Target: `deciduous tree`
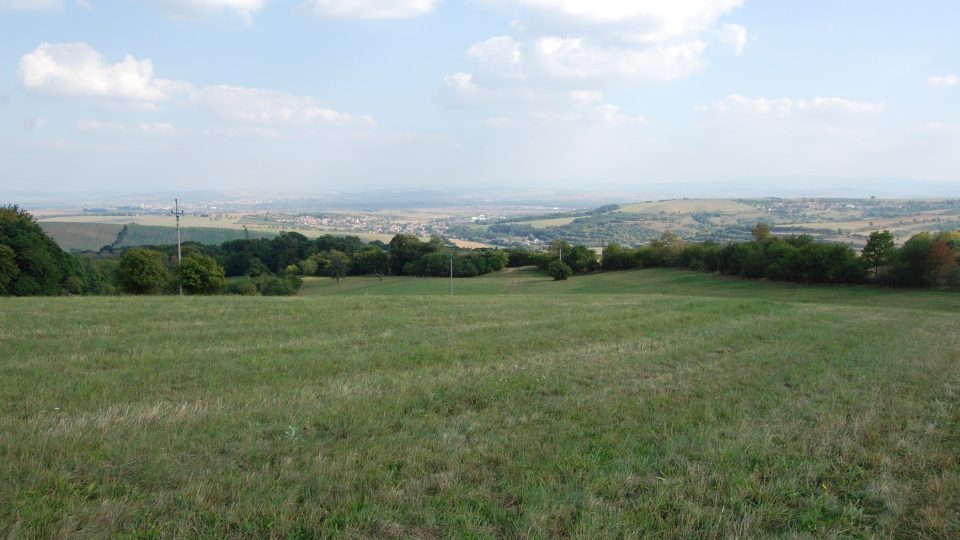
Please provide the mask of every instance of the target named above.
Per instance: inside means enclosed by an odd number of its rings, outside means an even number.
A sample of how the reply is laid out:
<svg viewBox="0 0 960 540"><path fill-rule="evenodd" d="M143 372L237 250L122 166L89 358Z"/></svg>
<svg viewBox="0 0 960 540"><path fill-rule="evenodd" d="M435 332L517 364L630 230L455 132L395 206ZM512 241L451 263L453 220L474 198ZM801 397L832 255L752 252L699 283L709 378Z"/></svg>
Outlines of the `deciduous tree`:
<svg viewBox="0 0 960 540"><path fill-rule="evenodd" d="M763 242L769 239L772 233L770 225L766 223L757 223L751 231L752 234L755 240L759 242Z"/></svg>
<svg viewBox="0 0 960 540"><path fill-rule="evenodd" d="M0 294L6 291L6 287L19 275L20 271L16 263L16 257L14 251L7 245L0 244Z"/></svg>
<svg viewBox="0 0 960 540"><path fill-rule="evenodd" d="M213 258L197 254L193 254L184 258L179 267L177 274L184 291L189 294L217 294L223 292L226 288L227 284L223 268Z"/></svg>
<svg viewBox="0 0 960 540"><path fill-rule="evenodd" d="M72 257L63 251L43 230L29 213L14 205L0 207L0 245L6 246L13 254L6 252L0 256L7 263L1 263L6 269L0 269L0 280L6 280L5 286L0 288L0 294L20 296L41 295L57 295L62 294L69 280L73 285L76 280L70 280L76 273Z"/></svg>
<svg viewBox="0 0 960 540"><path fill-rule="evenodd" d="M344 253L338 250L331 250L328 255L327 272L329 276L336 279L338 284L341 278L346 276L349 267L350 261L349 257Z"/></svg>
<svg viewBox="0 0 960 540"><path fill-rule="evenodd" d="M121 257L117 270L117 278L120 285L125 291L134 294L148 294L158 292L164 288L170 281L170 273L167 268L164 255L157 251L146 248L133 248L125 252Z"/></svg>
<svg viewBox="0 0 960 540"><path fill-rule="evenodd" d="M888 266L896 249L895 245L894 236L887 230L880 232L876 231L870 234L868 241L862 252L862 259L866 268L873 268L873 275L874 279L878 279L880 274L880 269Z"/></svg>

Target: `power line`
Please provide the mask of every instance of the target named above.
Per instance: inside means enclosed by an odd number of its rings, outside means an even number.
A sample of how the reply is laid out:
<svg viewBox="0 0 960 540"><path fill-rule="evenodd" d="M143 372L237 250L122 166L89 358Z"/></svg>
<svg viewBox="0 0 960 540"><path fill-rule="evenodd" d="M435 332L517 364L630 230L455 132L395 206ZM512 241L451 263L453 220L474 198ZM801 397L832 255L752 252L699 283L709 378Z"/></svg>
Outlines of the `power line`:
<svg viewBox="0 0 960 540"><path fill-rule="evenodd" d="M180 269L181 259L181 244L180 221L180 217L184 215L183 211L179 209L178 199L175 198L175 209L170 212L175 216L176 220L177 246L177 260L178 270ZM178 278L178 292L179 296L183 296L182 287L182 283Z"/></svg>

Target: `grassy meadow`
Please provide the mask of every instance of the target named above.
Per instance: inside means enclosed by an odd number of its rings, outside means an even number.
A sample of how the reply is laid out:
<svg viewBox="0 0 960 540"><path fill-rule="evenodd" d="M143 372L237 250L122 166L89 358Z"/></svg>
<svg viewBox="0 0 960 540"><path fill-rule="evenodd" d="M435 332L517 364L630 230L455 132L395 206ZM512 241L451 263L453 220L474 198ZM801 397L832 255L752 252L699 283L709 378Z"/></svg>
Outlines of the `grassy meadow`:
<svg viewBox="0 0 960 540"><path fill-rule="evenodd" d="M915 537L950 538L960 533L960 294L923 291L812 287L726 279L692 272L647 270L598 274L557 282L525 270L456 281L452 298L447 279L309 279L299 297L0 298L0 536L15 537L474 537Z"/></svg>

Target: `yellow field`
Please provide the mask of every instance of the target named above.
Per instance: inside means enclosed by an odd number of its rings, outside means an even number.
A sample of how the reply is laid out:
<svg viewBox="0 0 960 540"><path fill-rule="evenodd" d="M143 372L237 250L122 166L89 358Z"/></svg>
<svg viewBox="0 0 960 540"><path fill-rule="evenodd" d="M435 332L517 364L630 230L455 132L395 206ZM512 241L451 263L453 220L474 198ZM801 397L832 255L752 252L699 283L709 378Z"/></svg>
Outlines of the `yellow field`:
<svg viewBox="0 0 960 540"><path fill-rule="evenodd" d="M960 221L960 216L944 214L918 214L917 216L843 221L835 222L808 222L785 225L796 228L813 230L824 229L840 229L847 235L866 239L872 231L888 230L896 236L899 242L903 242L911 236L920 232L940 229L941 222L948 221Z"/></svg>
<svg viewBox="0 0 960 540"><path fill-rule="evenodd" d="M565 217L561 218L547 219L522 222L516 222L519 224L527 224L537 228L542 228L567 225L575 220L575 217Z"/></svg>
<svg viewBox="0 0 960 540"><path fill-rule="evenodd" d="M683 199L663 201L636 203L621 206L620 212L653 213L664 212L671 213L710 212L735 213L748 213L757 211L753 206L729 200L715 199Z"/></svg>
<svg viewBox="0 0 960 540"><path fill-rule="evenodd" d="M488 248L492 245L479 242L472 241L453 238L449 240L456 246L462 248L473 249Z"/></svg>

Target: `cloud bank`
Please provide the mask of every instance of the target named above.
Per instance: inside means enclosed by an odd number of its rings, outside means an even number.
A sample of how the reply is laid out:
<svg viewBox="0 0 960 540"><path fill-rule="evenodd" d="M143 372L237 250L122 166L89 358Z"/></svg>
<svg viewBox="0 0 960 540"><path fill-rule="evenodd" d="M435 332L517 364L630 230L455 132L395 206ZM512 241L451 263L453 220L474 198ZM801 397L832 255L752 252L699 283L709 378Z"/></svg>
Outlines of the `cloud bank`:
<svg viewBox="0 0 960 540"><path fill-rule="evenodd" d="M371 126L375 122L370 116L360 116L320 106L314 97L287 94L276 90L222 85L197 87L188 82L154 78L153 65L149 59L138 59L128 54L122 61L111 64L90 45L80 42L60 44L42 43L33 51L21 57L18 72L20 83L28 91L47 96L65 98L95 98L110 102L131 103L148 109L155 108L162 102L173 101L191 106L218 119L240 124L260 126L296 126L317 125L340 126L354 125Z"/></svg>

